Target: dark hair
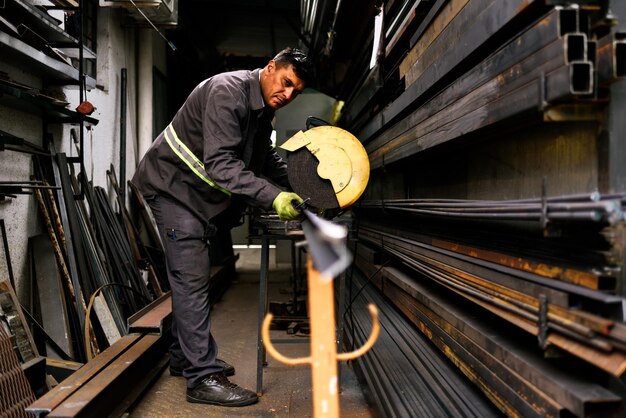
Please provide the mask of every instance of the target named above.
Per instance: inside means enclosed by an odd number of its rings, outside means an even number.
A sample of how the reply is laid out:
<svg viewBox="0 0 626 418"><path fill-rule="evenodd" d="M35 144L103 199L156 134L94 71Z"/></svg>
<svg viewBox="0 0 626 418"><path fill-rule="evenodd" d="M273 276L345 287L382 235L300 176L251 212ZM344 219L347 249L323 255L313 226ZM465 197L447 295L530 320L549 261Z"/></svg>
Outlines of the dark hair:
<svg viewBox="0 0 626 418"><path fill-rule="evenodd" d="M273 59L275 62L277 67L283 67L292 64L294 72L306 85L310 85L313 80L313 67L312 63L305 52L295 48L287 47L278 53Z"/></svg>

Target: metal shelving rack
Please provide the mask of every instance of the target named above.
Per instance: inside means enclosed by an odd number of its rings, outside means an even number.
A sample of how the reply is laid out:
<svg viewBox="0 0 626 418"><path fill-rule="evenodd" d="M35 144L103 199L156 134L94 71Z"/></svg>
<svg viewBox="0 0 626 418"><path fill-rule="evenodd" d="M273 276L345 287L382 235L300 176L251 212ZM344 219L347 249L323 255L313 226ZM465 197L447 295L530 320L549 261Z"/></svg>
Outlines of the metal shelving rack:
<svg viewBox="0 0 626 418"><path fill-rule="evenodd" d="M0 17L8 16L12 19L0 19L0 53L11 62L28 68L32 73L42 78L45 85L76 85L79 89L79 103L84 102L86 95L86 88L95 88L95 80L84 73L84 59L95 58L95 54L84 46L83 39L83 2L72 0L53 0L54 5L45 7L46 9L72 11L78 16L77 40L58 26L56 21L42 10L22 0L7 0L0 12ZM77 156L68 158L68 163L80 165L80 171L84 171L84 156L83 152L85 123L93 125L98 123L97 119L66 108L64 104L42 94L36 89L8 81L0 81L0 103L31 113L40 115L44 119L45 126L50 123L70 123L79 125L79 148ZM52 57L57 49L70 58L78 59L77 68L64 61L60 54L58 58ZM82 188L76 197L83 199L85 193Z"/></svg>

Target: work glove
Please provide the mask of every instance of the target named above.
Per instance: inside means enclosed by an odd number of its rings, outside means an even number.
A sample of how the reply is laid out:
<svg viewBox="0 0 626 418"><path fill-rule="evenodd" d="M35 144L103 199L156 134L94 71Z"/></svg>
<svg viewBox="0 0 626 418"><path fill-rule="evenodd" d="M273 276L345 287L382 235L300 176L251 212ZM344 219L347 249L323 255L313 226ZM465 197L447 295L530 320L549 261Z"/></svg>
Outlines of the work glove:
<svg viewBox="0 0 626 418"><path fill-rule="evenodd" d="M287 221L296 219L300 215L299 211L295 209L294 205L292 204L292 200L296 204L302 203L303 199L295 193L291 192L280 192L274 200L272 206L277 213L280 220Z"/></svg>

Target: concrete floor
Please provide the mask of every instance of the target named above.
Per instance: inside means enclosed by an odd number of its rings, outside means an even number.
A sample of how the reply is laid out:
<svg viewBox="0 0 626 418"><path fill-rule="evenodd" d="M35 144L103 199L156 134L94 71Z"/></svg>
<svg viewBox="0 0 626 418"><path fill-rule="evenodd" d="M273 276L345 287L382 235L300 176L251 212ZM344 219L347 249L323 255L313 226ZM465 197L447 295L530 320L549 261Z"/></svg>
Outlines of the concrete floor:
<svg viewBox="0 0 626 418"><path fill-rule="evenodd" d="M257 404L239 408L230 408L188 403L185 398L185 378L170 376L167 368L164 372L130 413L130 417L221 417L228 416L251 417L313 417L310 367L304 366L286 366L268 356L268 365L264 368L262 396ZM236 375L230 378L235 383L251 390L256 390L256 357L259 262L260 258L259 249L236 250L240 255L237 265L238 278L215 306L212 314L213 332L220 349L219 357L233 364L237 370ZM344 417L365 418L378 416L366 402L361 388L351 368L343 363L341 370L340 416ZM288 301L289 294L281 294L280 290L288 288L290 265L274 265L270 266L269 286L270 301ZM276 346L283 354L292 357L308 356L308 344L281 344ZM291 337L284 331L276 330L271 332L273 339ZM291 336L300 339L305 337Z"/></svg>

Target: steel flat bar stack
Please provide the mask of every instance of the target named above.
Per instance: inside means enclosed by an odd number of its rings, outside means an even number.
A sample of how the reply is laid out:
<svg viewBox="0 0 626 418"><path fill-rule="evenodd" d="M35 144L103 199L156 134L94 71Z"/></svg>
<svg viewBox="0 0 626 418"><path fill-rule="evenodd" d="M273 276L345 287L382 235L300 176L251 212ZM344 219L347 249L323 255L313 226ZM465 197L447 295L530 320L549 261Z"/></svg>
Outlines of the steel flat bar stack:
<svg viewBox="0 0 626 418"><path fill-rule="evenodd" d="M596 333L602 334L610 339L612 334L618 335L614 343L617 347L626 348L625 341L621 340L623 332L610 330L624 330L626 327L618 322L591 315L595 309L604 315L614 313L620 321L622 298L563 282L554 280L513 268L504 266L460 253L439 248L413 240L409 232L385 229L382 225L374 226L361 226L359 236L365 241L373 244L440 282L448 284L461 291L468 291L479 289L482 295L489 294L500 307L504 305L536 322L539 306L538 300L542 294L547 297L552 308L547 312L555 315L553 320L570 331L598 339L594 345L607 348L605 339ZM579 315L578 313L581 308L589 312Z"/></svg>

